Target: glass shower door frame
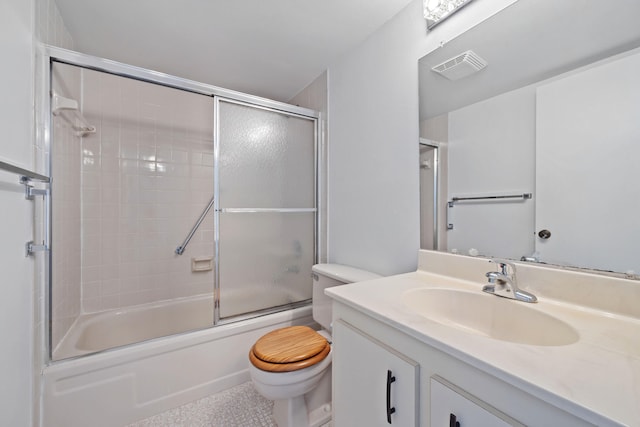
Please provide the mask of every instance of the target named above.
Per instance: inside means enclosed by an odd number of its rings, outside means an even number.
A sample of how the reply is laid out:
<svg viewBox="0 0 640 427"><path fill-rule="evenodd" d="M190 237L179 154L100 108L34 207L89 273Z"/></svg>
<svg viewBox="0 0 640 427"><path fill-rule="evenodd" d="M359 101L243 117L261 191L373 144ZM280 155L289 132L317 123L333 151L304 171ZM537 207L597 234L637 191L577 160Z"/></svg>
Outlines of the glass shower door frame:
<svg viewBox="0 0 640 427"><path fill-rule="evenodd" d="M274 108L263 105L246 102L226 97L214 96L214 206L214 266L215 270L214 279L214 325L227 323L283 310L281 306L259 310L254 312L224 318L220 317L220 213L264 213L268 212L277 213L314 213L313 248L313 264L318 263L319 245L319 232L318 228L320 223L319 212L319 181L318 177L319 165L319 146L318 142L319 128L319 118L300 114L288 109ZM220 208L220 201L220 123L220 102L234 104L313 121L314 136L313 155L313 183L314 191L313 198L315 207L309 208ZM308 304L308 300L289 304L292 307Z"/></svg>
<svg viewBox="0 0 640 427"><path fill-rule="evenodd" d="M321 200L319 196L319 158L320 115L317 111L223 88L127 64L52 46L43 45L38 48L37 57L38 64L37 77L40 86L36 103L36 116L44 128L36 133L37 143L42 147L44 171L45 175L50 175L52 168L52 158L51 154L52 135L51 100L50 96L52 80L51 64L57 62L76 66L145 82L157 84L194 93L213 97L216 103L219 99L312 120L315 122L314 131L315 157L314 168L315 194L314 259L316 263L320 249L320 232ZM44 301L41 307L42 327L43 347L45 351L45 364L59 363L52 358L52 269L51 254L54 249L50 249L45 255L36 260L42 272L38 285ZM219 319L218 304L219 278L214 279L215 302L213 326L228 321ZM235 321L256 316L263 313L254 313L228 320ZM48 200L48 221L51 222L51 198ZM51 242L51 228L44 230ZM215 134L218 127L214 127L214 144L217 139ZM218 110L214 107L214 121ZM217 235L213 244L218 245ZM43 228L39 223L40 233Z"/></svg>

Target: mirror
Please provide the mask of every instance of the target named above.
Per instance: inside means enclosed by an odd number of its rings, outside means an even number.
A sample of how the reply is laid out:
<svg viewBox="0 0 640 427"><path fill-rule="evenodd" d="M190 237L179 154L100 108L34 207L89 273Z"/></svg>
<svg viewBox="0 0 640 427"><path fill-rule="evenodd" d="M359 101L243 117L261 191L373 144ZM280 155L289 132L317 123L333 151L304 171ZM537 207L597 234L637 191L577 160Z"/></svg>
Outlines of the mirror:
<svg viewBox="0 0 640 427"><path fill-rule="evenodd" d="M624 273L630 278L640 279L640 170L636 163L640 156L640 26L637 22L640 4L637 0L615 0L604 3L585 0L519 0L492 17L420 59L420 141L437 145L441 151L439 195L438 249L473 255L483 255ZM452 81L433 71L435 67L454 77L470 74Z"/></svg>

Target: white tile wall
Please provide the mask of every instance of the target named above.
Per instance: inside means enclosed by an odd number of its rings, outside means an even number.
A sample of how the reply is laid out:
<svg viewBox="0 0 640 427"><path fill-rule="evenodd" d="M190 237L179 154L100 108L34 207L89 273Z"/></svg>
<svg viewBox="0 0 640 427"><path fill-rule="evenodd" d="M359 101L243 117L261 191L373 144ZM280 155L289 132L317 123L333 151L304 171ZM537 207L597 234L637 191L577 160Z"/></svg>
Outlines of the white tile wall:
<svg viewBox="0 0 640 427"><path fill-rule="evenodd" d="M51 175L53 180L52 195L52 293L55 297L52 301L52 342L57 345L80 314L81 291L80 274L81 249L80 228L80 153L81 140L72 127L71 116L66 113L53 117L53 141L51 149L52 161ZM53 70L52 87L60 95L74 99L80 99L80 73L77 68L57 63Z"/></svg>
<svg viewBox="0 0 640 427"><path fill-rule="evenodd" d="M213 271L191 273L191 257L213 257L213 216L211 211L182 256L174 255L175 248L181 243L213 195L213 98L89 70L83 70L83 111L88 120L97 127L97 133L83 138L81 159L82 275L82 312L93 312L213 292Z"/></svg>
<svg viewBox="0 0 640 427"><path fill-rule="evenodd" d="M55 0L35 0L35 38L40 42L68 49L74 49L74 42L62 18Z"/></svg>

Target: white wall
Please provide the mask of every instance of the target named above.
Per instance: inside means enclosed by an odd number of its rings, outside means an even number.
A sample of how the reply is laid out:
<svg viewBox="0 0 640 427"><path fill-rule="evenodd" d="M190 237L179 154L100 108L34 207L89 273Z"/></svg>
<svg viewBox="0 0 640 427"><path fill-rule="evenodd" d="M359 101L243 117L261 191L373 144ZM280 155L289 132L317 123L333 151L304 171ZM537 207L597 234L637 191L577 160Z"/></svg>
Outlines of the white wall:
<svg viewBox="0 0 640 427"><path fill-rule="evenodd" d="M0 339L2 343L0 354L0 426L31 426L32 392L33 298L33 260L24 257L24 244L31 237L32 205L24 199L24 189L18 183L18 176L0 172L0 271L2 275L0 301ZM0 51L2 55L2 71L0 81L0 92L3 96L0 106L0 160L28 168L32 168L33 118L32 102L33 98L33 45L32 40L33 2L22 0L5 0L0 3Z"/></svg>
<svg viewBox="0 0 640 427"><path fill-rule="evenodd" d="M318 111L320 114L320 133L318 136L318 142L320 145L318 152L319 160L319 187L320 223L319 248L318 261L321 263L327 263L327 243L326 239L327 221L327 154L327 142L326 137L327 133L328 119L327 72L325 71L306 87L295 96L287 102L291 104L304 107Z"/></svg>
<svg viewBox="0 0 640 427"><path fill-rule="evenodd" d="M449 113L448 174L448 198L531 193L535 193L535 86L528 86L471 105ZM449 250L455 250L466 254L469 249L474 248L482 255L518 259L522 256L530 256L534 251L534 200L521 200L510 200L456 203L450 210L449 217L455 228L446 232Z"/></svg>
<svg viewBox="0 0 640 427"><path fill-rule="evenodd" d="M552 236L547 240L536 238L536 247L542 261L547 262L625 272L630 271L640 272L638 212L640 208L640 171L637 166L640 155L640 130L637 125L640 114L640 48L631 52L560 77L537 87L536 106L536 230L549 229Z"/></svg>
<svg viewBox="0 0 640 427"><path fill-rule="evenodd" d="M474 2L426 35L426 23L422 15L422 0L415 0L361 45L329 67L329 223L329 261L353 265L386 275L415 270L419 240L418 141L419 136L418 95L418 59L448 40L494 14L514 1Z"/></svg>
<svg viewBox="0 0 640 427"><path fill-rule="evenodd" d="M0 376L2 383L0 390L0 426L27 426L38 423L39 372L44 356L43 338L41 334L44 329L41 308L43 304L43 289L40 282L34 280L34 261L24 256L24 243L33 236L33 204L24 199L24 187L17 184L18 176L0 172L0 271L2 275L2 292L0 300L0 338L3 343L0 355ZM34 71L35 63L34 40L40 40L70 48L70 39L53 0L5 0L0 3L0 51L3 57L0 90L4 97L0 104L0 160L29 169L37 168L33 158L41 158L43 146L34 146Z"/></svg>

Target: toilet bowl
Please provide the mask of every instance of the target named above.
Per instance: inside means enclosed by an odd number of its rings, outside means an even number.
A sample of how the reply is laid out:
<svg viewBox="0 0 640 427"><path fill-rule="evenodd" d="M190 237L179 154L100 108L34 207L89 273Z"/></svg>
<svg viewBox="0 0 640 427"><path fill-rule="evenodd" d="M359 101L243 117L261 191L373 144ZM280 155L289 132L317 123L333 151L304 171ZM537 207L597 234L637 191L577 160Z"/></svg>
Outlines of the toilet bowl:
<svg viewBox="0 0 640 427"><path fill-rule="evenodd" d="M312 356L304 358L304 352L300 353L300 360L288 363L276 363L266 362L255 355L256 342L250 353L251 362L249 369L252 380L257 391L266 398L274 401L273 415L278 427L297 426L306 426L319 427L329 421L331 413L330 408L330 381L331 349L328 340L328 334L321 334L304 325L276 330L271 333L289 332L289 328L306 328L306 333L312 333L324 340L326 348ZM311 405L306 405L312 391L322 401L318 407L309 411ZM321 382L325 382L324 391L324 398L315 392ZM269 338L267 334L260 339ZM299 345L305 341L298 341Z"/></svg>
<svg viewBox="0 0 640 427"><path fill-rule="evenodd" d="M316 331L306 326L294 326L278 329L270 332L258 339L249 352L249 371L256 390L267 399L274 400L273 417L279 427L322 427L331 420L331 322L332 318L331 301L324 293L324 288L382 277L373 273L337 264L319 264L312 267L313 287L312 303L314 320L324 329Z"/></svg>

